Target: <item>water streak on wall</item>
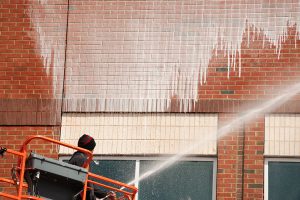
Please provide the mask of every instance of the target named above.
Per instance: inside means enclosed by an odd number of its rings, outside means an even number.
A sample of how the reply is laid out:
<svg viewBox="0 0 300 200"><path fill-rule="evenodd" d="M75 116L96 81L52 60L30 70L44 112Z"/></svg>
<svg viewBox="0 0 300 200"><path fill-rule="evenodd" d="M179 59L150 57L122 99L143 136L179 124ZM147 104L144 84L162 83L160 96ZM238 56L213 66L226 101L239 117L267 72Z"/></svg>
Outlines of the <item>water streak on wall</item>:
<svg viewBox="0 0 300 200"><path fill-rule="evenodd" d="M35 40L36 43L35 52L40 55L43 61L43 65L46 70L48 76L52 76L53 89L55 92L53 97L57 98L61 97L62 87L63 71L65 55L66 22L67 18L66 14L67 12L67 1L57 1L39 0L41 1L30 0L30 5L27 13L30 18L31 25L33 30L27 33Z"/></svg>
<svg viewBox="0 0 300 200"><path fill-rule="evenodd" d="M65 110L106 111L135 111L139 112L148 111L166 111L170 106L171 98L181 99L181 111L189 111L192 106L198 99L198 86L206 84L208 67L211 59L221 53L227 59L228 77L230 79L230 71L237 71L242 77L242 42L246 40L248 47L254 40L262 40L262 49L273 49L280 59L282 45L288 37L288 27L297 26L297 30L295 34L295 48L299 36L300 10L299 1L291 0L276 1L266 0L255 1L249 0L245 1L239 0L233 2L225 1L208 1L198 0L194 2L178 0L174 1L152 1L148 0L139 2L113 1L86 1L84 5L76 1L71 1L73 9L70 14L70 34L75 37L70 40L68 48L69 56L67 62L66 97L67 97ZM89 7L94 7L93 12L88 12Z"/></svg>

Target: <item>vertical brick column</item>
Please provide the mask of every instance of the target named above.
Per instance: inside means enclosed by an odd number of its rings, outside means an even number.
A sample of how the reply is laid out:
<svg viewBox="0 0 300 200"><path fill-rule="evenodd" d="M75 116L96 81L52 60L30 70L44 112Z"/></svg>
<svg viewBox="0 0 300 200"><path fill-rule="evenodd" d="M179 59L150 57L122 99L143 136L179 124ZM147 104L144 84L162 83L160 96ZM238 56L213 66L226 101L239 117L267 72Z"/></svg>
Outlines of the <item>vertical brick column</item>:
<svg viewBox="0 0 300 200"><path fill-rule="evenodd" d="M240 125L240 127L227 134L226 136L219 138L218 143L218 160L217 183L217 199L224 199L229 200L238 199L242 199L242 195L243 167L243 125ZM219 114L219 122L220 126L227 123L234 118L234 114Z"/></svg>
<svg viewBox="0 0 300 200"><path fill-rule="evenodd" d="M264 155L263 157L264 151L264 116L257 116L257 118L250 123L245 123L245 140L244 163L244 200L253 199L257 200L262 199L264 195L263 191L264 185Z"/></svg>

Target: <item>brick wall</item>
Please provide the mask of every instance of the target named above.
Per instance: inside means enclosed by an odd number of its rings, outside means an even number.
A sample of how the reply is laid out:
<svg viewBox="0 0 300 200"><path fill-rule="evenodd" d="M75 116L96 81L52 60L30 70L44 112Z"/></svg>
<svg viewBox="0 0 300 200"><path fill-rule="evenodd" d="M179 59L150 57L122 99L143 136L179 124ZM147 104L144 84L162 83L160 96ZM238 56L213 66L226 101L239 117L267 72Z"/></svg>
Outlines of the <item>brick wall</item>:
<svg viewBox="0 0 300 200"><path fill-rule="evenodd" d="M217 199L242 199L244 191L243 190L243 184L244 162L244 142L245 136L243 123L238 125L239 128L230 132L224 137L219 138L218 143L218 155L217 188ZM232 114L219 114L219 126L221 127L225 125L235 119L236 115Z"/></svg>
<svg viewBox="0 0 300 200"><path fill-rule="evenodd" d="M140 2L122 1L70 1L70 12L67 65L66 74L66 95L64 111L118 111L135 112L148 111L152 112L179 111L204 111L198 108L204 103L196 100L216 100L216 104L211 106L210 112L216 111L215 107L220 106L224 100L253 100L266 99L272 97L278 93L278 86L289 85L295 83L299 74L299 59L300 43L298 21L299 4L291 0L283 0L278 2L252 1L223 1L215 2L199 0L193 1L162 1L149 0Z"/></svg>
<svg viewBox="0 0 300 200"><path fill-rule="evenodd" d="M63 76L64 57L66 32L67 6L67 1L55 1L19 0L4 0L0 2L0 145L14 150L19 150L21 144L29 135L41 135L57 139L59 139L59 127L61 115L62 80ZM56 145L51 145L41 142L34 141L30 148L38 151L36 152L52 157L58 154ZM17 159L11 156L7 155L0 162L0 177L4 177L9 178L11 168ZM0 184L0 190L13 192L16 190L8 185Z"/></svg>
<svg viewBox="0 0 300 200"><path fill-rule="evenodd" d="M218 143L218 163L217 186L217 198L229 200L232 199L263 199L264 195L263 187L264 179L264 130L265 128L264 115L257 115L250 121L239 122L238 128L232 130L229 134L224 137L220 137ZM225 125L232 122L237 116L233 114L219 114L219 122L220 126Z"/></svg>
<svg viewBox="0 0 300 200"><path fill-rule="evenodd" d="M5 0L0 2L0 81L0 111L1 115L0 120L0 124L10 125L14 124L18 125L23 124L55 124L60 118L54 114L50 115L50 112L56 113L60 103L59 99L62 95L62 84L66 30L67 8L66 1L53 1L45 3L44 1L16 0Z"/></svg>
<svg viewBox="0 0 300 200"><path fill-rule="evenodd" d="M67 6L65 1L60 1L60 5L55 1L48 2L45 5L43 2L26 0L5 0L0 2L1 16L0 14L1 24L0 28L1 32L0 38L1 52L0 64L1 74L0 79L1 83L0 94L0 98L11 99L52 99L56 93L61 95L61 91L56 89L55 87L61 79L61 74L55 71L63 69L65 42L66 20ZM47 45L50 41L55 44ZM58 66L57 59L62 66Z"/></svg>
<svg viewBox="0 0 300 200"><path fill-rule="evenodd" d="M280 93L280 88L285 86L292 85L298 82L298 78L300 74L300 62L299 58L300 52L300 39L295 38L296 26L292 26L287 28L287 38L282 44L280 58L276 52L276 46L267 43L268 48L263 48L263 41L260 35L259 35L247 45L247 36L244 36L241 45L241 59L242 67L240 77L237 69L234 71L232 67L228 67L228 61L226 57L223 57L224 53L219 52L217 56L213 56L208 71L207 80L207 84L200 86L199 91L199 98L204 99L232 99L253 100L268 99L272 98ZM255 34L251 28L250 30L250 34Z"/></svg>
<svg viewBox="0 0 300 200"><path fill-rule="evenodd" d="M263 199L264 195L264 184L263 186L264 180L264 135L265 123L264 116L258 116L250 123L246 122L245 127L245 139L244 162L244 183L243 181L244 189L244 199Z"/></svg>
<svg viewBox="0 0 300 200"><path fill-rule="evenodd" d="M220 113L221 122L232 118L237 113L261 104L263 100L272 98L281 93L281 88L297 83L300 72L300 60L299 15L300 9L299 2L293 0L267 1L238 0L232 1L177 0L173 1L150 0L144 1L100 1L86 0L68 1L54 0L48 1L26 0L1 0L0 5L0 129L5 138L0 140L2 144L12 145L7 138L20 139L30 134L54 135L58 136L61 119L61 100L64 96L63 112L86 112L111 111L134 112L209 112ZM263 120L257 117L252 124L247 123L232 136L223 138L219 142L217 194L219 199L241 199L241 194L246 199L263 199ZM277 112L300 112L299 96L280 106ZM3 169L2 173L7 171L10 166L9 158ZM242 145L245 157L240 156ZM15 143L11 148L18 148ZM66 90L63 95L63 84ZM67 54L65 63L65 49ZM63 83L65 69L65 83ZM228 180L233 182L225 184Z"/></svg>

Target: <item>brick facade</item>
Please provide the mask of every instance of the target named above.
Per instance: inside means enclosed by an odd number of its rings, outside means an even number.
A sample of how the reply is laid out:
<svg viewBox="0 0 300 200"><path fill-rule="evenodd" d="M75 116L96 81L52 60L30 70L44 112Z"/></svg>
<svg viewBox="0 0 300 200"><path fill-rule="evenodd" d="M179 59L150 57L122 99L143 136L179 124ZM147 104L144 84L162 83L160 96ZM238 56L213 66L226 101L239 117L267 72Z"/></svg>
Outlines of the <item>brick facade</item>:
<svg viewBox="0 0 300 200"><path fill-rule="evenodd" d="M281 93L281 89L297 83L300 72L299 2L291 0L269 1L253 1L249 0L225 1L182 0L168 1L159 0L135 1L52 0L48 1L26 0L1 0L0 5L0 144L18 150L21 140L30 135L38 134L59 138L62 112L184 112L219 113L220 124L231 119L239 113ZM259 116L251 122L242 123L240 128L231 135L220 139L218 148L217 199L263 199L263 178L264 116ZM288 113L300 113L299 95L279 106L275 112ZM47 154L54 155L57 147L39 144L34 147ZM9 157L1 165L0 175L7 175L12 162Z"/></svg>
<svg viewBox="0 0 300 200"><path fill-rule="evenodd" d="M264 195L263 196L264 188L263 184L264 182L264 131L265 127L264 116L257 116L253 122L245 124L245 138L244 161L244 183L243 181L244 189L244 199L263 199Z"/></svg>
<svg viewBox="0 0 300 200"><path fill-rule="evenodd" d="M245 147L244 145L245 135L244 126L242 123L237 130L232 130L229 136L226 136L218 140L218 163L217 186L217 199L242 199L244 191L243 190L243 185L244 176L243 178L244 166L244 151ZM219 123L221 127L236 117L234 114L219 114Z"/></svg>

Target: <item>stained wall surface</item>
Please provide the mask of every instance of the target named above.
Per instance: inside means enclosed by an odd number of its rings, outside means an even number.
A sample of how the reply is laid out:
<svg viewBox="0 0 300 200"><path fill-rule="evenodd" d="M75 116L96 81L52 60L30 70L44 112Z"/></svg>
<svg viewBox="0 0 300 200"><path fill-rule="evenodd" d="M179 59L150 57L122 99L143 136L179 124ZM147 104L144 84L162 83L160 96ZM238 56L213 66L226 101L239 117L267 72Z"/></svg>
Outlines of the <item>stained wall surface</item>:
<svg viewBox="0 0 300 200"><path fill-rule="evenodd" d="M163 1L148 0L144 1L71 1L70 19L69 23L65 87L66 91L64 111L110 111L133 112L200 111L197 107L203 99L230 100L250 99L255 100L271 98L277 93L278 85L289 85L295 83L299 73L299 39L300 8L299 1L292 0L270 1L239 0L235 1L205 1L201 0L189 1L185 0Z"/></svg>
<svg viewBox="0 0 300 200"><path fill-rule="evenodd" d="M218 127L254 107L262 104L264 100L272 99L292 91L280 89L290 88L297 83L300 72L300 0L237 0L233 1L223 0L206 1L202 0L148 0L142 1L120 0L1 0L0 5L0 125L1 137L0 144L18 150L21 141L29 135L40 134L59 139L63 113L67 115L90 112L96 115L100 113L145 114L160 113L164 115L169 113L216 114L218 118ZM265 134L265 126L272 130L279 127L275 124L271 126L263 114L254 117L251 122L243 122L238 130L232 131L233 135L220 138L216 145L216 153L218 158L217 199L263 199L263 170L264 154L272 154L271 142L265 146L265 141L271 141L273 136ZM289 114L300 113L299 95L282 104L271 112ZM39 143L35 147L48 155L55 156L58 151L56 146ZM0 174L8 173L13 161L9 159L0 164Z"/></svg>
<svg viewBox="0 0 300 200"><path fill-rule="evenodd" d="M32 124L39 125L56 125L60 123L60 115L64 68L67 18L67 1L44 1L26 0L14 1L6 0L0 2L0 101L0 125L28 125Z"/></svg>

